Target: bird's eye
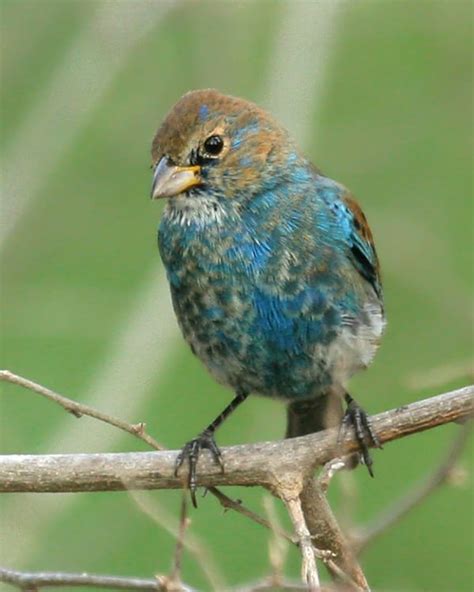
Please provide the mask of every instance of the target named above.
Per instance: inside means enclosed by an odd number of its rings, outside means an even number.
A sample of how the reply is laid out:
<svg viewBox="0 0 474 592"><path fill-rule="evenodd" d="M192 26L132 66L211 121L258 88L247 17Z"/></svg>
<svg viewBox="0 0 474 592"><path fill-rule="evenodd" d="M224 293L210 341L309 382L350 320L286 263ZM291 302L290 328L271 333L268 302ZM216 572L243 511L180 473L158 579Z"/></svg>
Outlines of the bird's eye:
<svg viewBox="0 0 474 592"><path fill-rule="evenodd" d="M216 156L220 154L224 146L224 142L222 137L218 135L212 135L205 140L204 144L204 148L207 154L212 157Z"/></svg>

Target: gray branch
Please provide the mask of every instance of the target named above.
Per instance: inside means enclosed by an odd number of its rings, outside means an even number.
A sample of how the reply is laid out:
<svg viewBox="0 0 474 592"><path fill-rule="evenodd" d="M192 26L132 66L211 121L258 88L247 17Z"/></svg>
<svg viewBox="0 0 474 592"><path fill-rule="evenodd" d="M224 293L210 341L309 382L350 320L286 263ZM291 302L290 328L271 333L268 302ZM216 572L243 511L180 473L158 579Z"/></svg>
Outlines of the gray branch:
<svg viewBox="0 0 474 592"><path fill-rule="evenodd" d="M0 492L68 492L111 491L137 489L175 489L183 487L186 471L182 470L177 478L173 473L177 451L160 451L156 452L142 452L87 454L25 455L7 455L0 457ZM213 462L208 453L204 452L199 464L199 485L207 487L222 485L263 486L275 491L279 489L282 476L293 485L304 482L317 466L325 463L337 456L356 451L359 447L352 433L348 433L337 447L337 428L303 437L280 441L228 447L222 449L225 470L224 474ZM466 420L474 414L474 384L457 390L423 400L373 416L370 421L381 442L385 443L450 422Z"/></svg>

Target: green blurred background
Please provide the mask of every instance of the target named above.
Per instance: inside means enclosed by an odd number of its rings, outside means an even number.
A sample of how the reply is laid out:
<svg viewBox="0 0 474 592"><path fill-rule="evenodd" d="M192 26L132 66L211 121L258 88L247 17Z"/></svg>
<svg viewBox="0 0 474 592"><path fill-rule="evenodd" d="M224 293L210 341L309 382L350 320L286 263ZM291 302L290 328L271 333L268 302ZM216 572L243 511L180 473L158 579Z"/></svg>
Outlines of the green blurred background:
<svg viewBox="0 0 474 592"><path fill-rule="evenodd" d="M149 145L155 130L171 105L188 89L212 87L259 102L283 121L322 170L350 187L360 200L373 228L382 264L389 326L373 368L353 381L352 391L370 412L377 412L468 383L472 348L472 3L459 1L263 2L1 0L2 294L2 366L132 422L143 421L160 442L175 449L203 428L230 399L231 394L213 382L179 337L154 239L161 206L150 202ZM147 517L127 493L102 494L2 496L1 565L12 568L94 572L145 577L170 571L175 538ZM374 590L473 590L473 500L467 451L456 482L439 490L368 549L362 560ZM1 450L5 453L144 450L133 438L86 418L77 421L40 397L8 385L1 396ZM363 469L337 479L330 494L341 515L360 524L375 516L434 466L459 428L449 425L390 445L375 454L377 478L371 481ZM209 495L192 514L191 531L217 566L217 574L226 584L246 583L269 573L268 533L235 513L225 513ZM285 425L282 405L253 397L224 425L217 438L221 445L281 438ZM181 497L179 492L154 492L141 497L167 523L176 524ZM195 557L187 551L184 561L184 581L206 590L212 587ZM237 489L227 492L262 514L262 491ZM290 548L285 571L296 578L299 568L298 551Z"/></svg>

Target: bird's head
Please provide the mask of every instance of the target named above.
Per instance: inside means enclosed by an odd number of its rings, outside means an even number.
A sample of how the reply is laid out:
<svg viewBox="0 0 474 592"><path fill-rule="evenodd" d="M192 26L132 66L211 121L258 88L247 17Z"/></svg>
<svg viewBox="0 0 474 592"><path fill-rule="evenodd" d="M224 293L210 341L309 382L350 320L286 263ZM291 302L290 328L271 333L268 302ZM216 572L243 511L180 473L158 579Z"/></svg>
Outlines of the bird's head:
<svg viewBox="0 0 474 592"><path fill-rule="evenodd" d="M198 90L187 93L172 108L155 135L152 146L152 161L154 169L152 198L183 196L195 199L204 194L211 194L220 199L247 199L254 194L278 184L286 172L288 160L297 158L296 150L287 133L270 115L254 104L240 99L224 95L214 90Z"/></svg>

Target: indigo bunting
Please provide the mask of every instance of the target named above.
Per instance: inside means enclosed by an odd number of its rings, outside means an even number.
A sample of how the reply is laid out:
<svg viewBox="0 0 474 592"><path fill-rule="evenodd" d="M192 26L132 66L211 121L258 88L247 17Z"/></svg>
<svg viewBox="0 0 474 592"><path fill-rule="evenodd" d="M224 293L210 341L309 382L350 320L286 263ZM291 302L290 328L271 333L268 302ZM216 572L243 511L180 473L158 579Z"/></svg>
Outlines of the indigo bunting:
<svg viewBox="0 0 474 592"><path fill-rule="evenodd" d="M372 462L366 441L379 445L365 413L345 390L349 377L372 362L385 325L379 264L370 228L360 207L345 187L324 175L303 155L290 136L267 112L250 102L222 94L213 89L188 92L173 107L154 136L152 147L153 184L151 198L168 198L158 231L159 249L169 281L174 309L185 339L216 380L234 390L235 398L205 430L184 446L178 458L176 472L186 459L189 463L188 483L195 506L196 468L200 450L206 447L223 469L220 451L214 440L215 429L251 393L280 399L287 404L287 437L305 435L335 424L353 424L363 459L372 476ZM348 405L344 416L342 409L343 399Z"/></svg>

